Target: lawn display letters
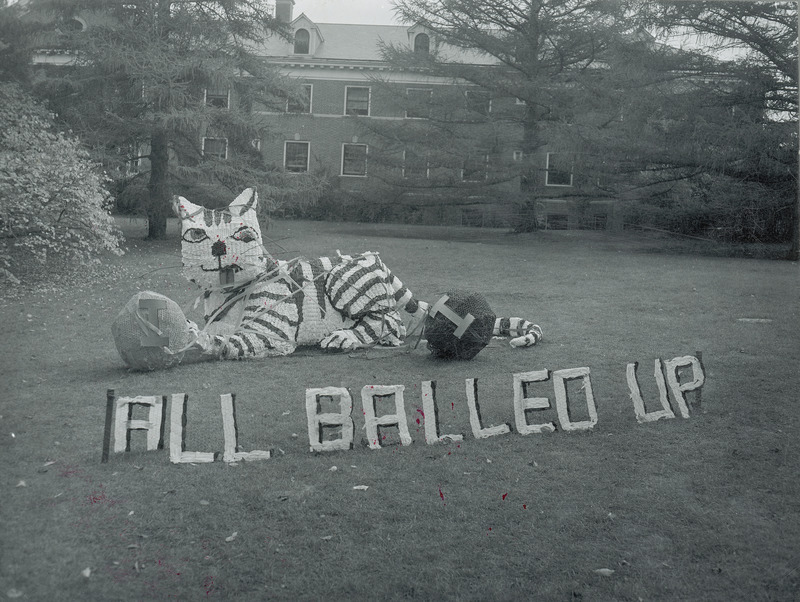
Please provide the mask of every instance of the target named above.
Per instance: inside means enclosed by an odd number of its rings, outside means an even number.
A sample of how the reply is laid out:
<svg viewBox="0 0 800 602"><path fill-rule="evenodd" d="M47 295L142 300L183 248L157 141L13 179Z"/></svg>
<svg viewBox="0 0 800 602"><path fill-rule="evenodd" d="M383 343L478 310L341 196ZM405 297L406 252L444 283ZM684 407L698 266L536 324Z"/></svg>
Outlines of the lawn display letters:
<svg viewBox="0 0 800 602"><path fill-rule="evenodd" d="M557 431L589 431L598 423L598 418L589 367L554 370L539 370L512 374L513 406L516 431L522 436ZM705 382L702 363L697 356L681 356L665 361L655 359L655 377L661 409L647 412L636 375L637 363L627 364L626 377L637 421L641 423L676 417L669 400L669 393L682 418L690 416L685 394L694 390L697 396ZM113 445L113 453L130 451L130 432L143 429L147 434L146 450L163 449L165 396L116 397L114 390L108 390L102 461L107 463ZM344 387L306 388L305 403L310 452L319 452L350 450L353 446L354 431L352 394ZM220 399L224 441L223 453L186 451L185 438L186 433L188 394L180 393L170 395L170 461L174 463L209 463L221 458L225 462L270 459L271 451L239 451L234 394L221 394ZM397 427L402 446L413 443L408 427L403 385L366 385L360 390L367 444L370 449L381 449L379 427ZM447 441L463 441L463 434L439 435L438 411L436 401L436 381L421 381L422 414L426 444L430 445ZM478 378L469 378L464 382L472 435L478 440L510 433L513 428L508 424L483 427L478 398ZM552 408L548 397L527 397L528 384L548 381L552 375L557 423L529 424L525 413ZM577 421L571 419L567 383L571 380L581 380L589 419ZM376 401L393 399L394 412L377 416ZM132 420L133 406L147 407L148 419ZM324 440L324 430L327 426L340 429L338 439ZM321 411L325 399L338 404L338 412ZM681 383L679 370L691 368L691 380Z"/></svg>

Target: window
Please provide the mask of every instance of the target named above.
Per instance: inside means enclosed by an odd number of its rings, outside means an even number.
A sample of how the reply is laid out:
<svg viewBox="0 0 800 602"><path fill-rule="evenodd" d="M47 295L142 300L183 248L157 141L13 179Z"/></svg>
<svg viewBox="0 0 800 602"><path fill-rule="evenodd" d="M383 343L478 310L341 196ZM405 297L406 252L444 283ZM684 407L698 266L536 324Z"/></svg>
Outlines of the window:
<svg viewBox="0 0 800 602"><path fill-rule="evenodd" d="M430 118L432 90L420 88L406 88L407 101L406 118Z"/></svg>
<svg viewBox="0 0 800 602"><path fill-rule="evenodd" d="M573 173L574 163L573 159L569 154L563 153L547 153L546 174L545 186L573 186Z"/></svg>
<svg viewBox="0 0 800 602"><path fill-rule="evenodd" d="M519 150L514 150L513 153L512 158L513 156L513 161L518 162L522 161L524 155L523 151Z"/></svg>
<svg viewBox="0 0 800 602"><path fill-rule="evenodd" d="M344 176L366 176L367 149L367 145L363 144L343 144L342 155L342 169L341 174Z"/></svg>
<svg viewBox="0 0 800 602"><path fill-rule="evenodd" d="M476 153L470 153L464 162L464 166L462 172L462 179L465 181L482 181L487 179L488 175L488 160L489 158L487 154L475 152Z"/></svg>
<svg viewBox="0 0 800 602"><path fill-rule="evenodd" d="M284 167L286 171L294 173L303 173L309 171L309 152L310 142L296 142L286 141L284 153Z"/></svg>
<svg viewBox="0 0 800 602"><path fill-rule="evenodd" d="M475 113L486 116L491 112L491 99L488 91L480 89L472 89L466 91L465 95L466 101L466 107L469 113Z"/></svg>
<svg viewBox="0 0 800 602"><path fill-rule="evenodd" d="M223 160L227 159L228 143L227 138L216 138L204 137L202 141L202 150L203 156L212 157Z"/></svg>
<svg viewBox="0 0 800 602"><path fill-rule="evenodd" d="M545 218L545 229L556 230L565 230L569 229L569 216L566 214L547 214Z"/></svg>
<svg viewBox="0 0 800 602"><path fill-rule="evenodd" d="M430 51L430 39L428 35L423 33L419 33L414 39L414 51L420 53L428 54Z"/></svg>
<svg viewBox="0 0 800 602"><path fill-rule="evenodd" d="M410 150L406 149L403 154L403 177L411 179L423 179L428 177L428 165L427 158L423 155L418 154Z"/></svg>
<svg viewBox="0 0 800 602"><path fill-rule="evenodd" d="M230 98L229 89L219 90L209 88L205 88L205 104L213 107L225 109L229 108L229 102Z"/></svg>
<svg viewBox="0 0 800 602"><path fill-rule="evenodd" d="M86 23L81 19L76 18L72 17L74 18L66 19L63 23L63 29L67 31L76 32L81 32L86 30Z"/></svg>
<svg viewBox="0 0 800 602"><path fill-rule="evenodd" d="M295 32L294 47L294 54L309 54L310 50L310 35L307 29L299 29Z"/></svg>
<svg viewBox="0 0 800 602"><path fill-rule="evenodd" d="M347 86L345 96L345 115L360 115L369 116L370 92L370 87L357 87Z"/></svg>
<svg viewBox="0 0 800 602"><path fill-rule="evenodd" d="M290 96L287 101L286 111L290 113L299 113L310 114L312 111L311 105L312 101L312 84L305 84L302 85L298 96Z"/></svg>
<svg viewBox="0 0 800 602"><path fill-rule="evenodd" d="M125 169L126 175L131 175L139 173L141 165L141 158L147 154L147 147L143 144L139 142L134 142L127 146L127 159L125 165ZM122 149L118 149L118 152L122 152Z"/></svg>
<svg viewBox="0 0 800 602"><path fill-rule="evenodd" d="M603 230L607 229L608 218L607 214L592 214L584 219L581 225L581 229L598 230Z"/></svg>

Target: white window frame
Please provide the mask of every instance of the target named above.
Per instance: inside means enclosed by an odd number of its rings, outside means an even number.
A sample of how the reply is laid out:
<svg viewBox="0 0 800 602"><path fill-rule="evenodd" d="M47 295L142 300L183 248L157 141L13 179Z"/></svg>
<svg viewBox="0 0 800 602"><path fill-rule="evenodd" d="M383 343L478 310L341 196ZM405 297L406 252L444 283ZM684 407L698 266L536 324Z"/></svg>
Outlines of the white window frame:
<svg viewBox="0 0 800 602"><path fill-rule="evenodd" d="M343 177L360 177L364 178L367 177L368 145L363 143L343 143L342 146L341 158L340 175ZM346 147L352 147L364 147L364 168L363 173L345 173L344 169L345 165L345 151Z"/></svg>
<svg viewBox="0 0 800 602"><path fill-rule="evenodd" d="M431 108L431 104L433 92L433 88L415 87L406 87L406 97L407 103L409 100L409 92L413 91L418 92L427 92L428 94L427 115L423 116L409 115L407 106L405 114L405 118L410 119L430 119Z"/></svg>
<svg viewBox="0 0 800 602"><path fill-rule="evenodd" d="M294 33L292 42L293 46L292 50L294 55L307 55L311 54L312 41L312 37L311 32L306 28L298 28ZM297 52L297 35L300 31L304 31L308 36L308 47L306 52Z"/></svg>
<svg viewBox="0 0 800 602"><path fill-rule="evenodd" d="M470 93L477 94L486 94L488 103L487 102L486 111L485 115L488 116L492 114L492 108L493 100L491 94L491 92L485 89L475 87L477 88L473 88L465 90L465 107L468 111L476 113L483 114L473 110L470 107L470 98L469 100Z"/></svg>
<svg viewBox="0 0 800 602"><path fill-rule="evenodd" d="M417 52L421 53L430 54L431 40L431 36L424 32L419 32L414 37L413 49L415 53ZM424 50L420 49L417 41L421 36L425 36L427 39L427 48Z"/></svg>
<svg viewBox="0 0 800 602"><path fill-rule="evenodd" d="M408 150L404 149L403 152L403 159L402 176L404 179L410 177L406 173L406 159ZM430 177L430 165L426 155L425 159L424 176L425 179L427 179Z"/></svg>
<svg viewBox="0 0 800 602"><path fill-rule="evenodd" d="M551 155L564 154L567 153L552 153L548 152L546 155L545 184L545 186L552 187L573 187L574 183L574 159L571 161L569 175L569 184L550 183L550 159ZM560 174L564 172L559 171Z"/></svg>
<svg viewBox="0 0 800 602"><path fill-rule="evenodd" d="M227 137L210 136L208 137L202 137L202 155L207 156L220 157L216 154L208 154L206 151L206 140L224 140L225 144L225 149L224 156L220 158L224 160L228 160L228 150L229 146Z"/></svg>
<svg viewBox="0 0 800 602"><path fill-rule="evenodd" d="M294 111L290 110L290 100L288 97L286 101L285 111L286 113L295 114L300 114L304 115L313 113L313 84L301 84L301 88L308 88L308 103L307 110L303 111Z"/></svg>
<svg viewBox="0 0 800 602"><path fill-rule="evenodd" d="M146 145L140 142L130 143L128 147L129 151L129 155L134 157L125 162L125 172L128 176L140 173L142 156L146 153Z"/></svg>
<svg viewBox="0 0 800 602"><path fill-rule="evenodd" d="M283 169L288 173L307 173L310 168L310 158L311 154L310 149L310 141L285 140L284 146ZM306 155L306 164L304 170L299 170L289 169L287 162L287 152L289 144L302 144L306 145L307 152Z"/></svg>
<svg viewBox="0 0 800 602"><path fill-rule="evenodd" d="M230 88L228 88L226 92L225 99L225 107L214 107L217 108L222 108L226 110L230 108ZM209 99L208 101L209 93L209 89L204 87L204 104L208 106L215 106L209 104ZM222 98L223 94L214 94L211 96Z"/></svg>
<svg viewBox="0 0 800 602"><path fill-rule="evenodd" d="M466 179L466 169L462 166L461 175L461 180L467 182L479 182L488 180L489 168L489 162L490 158L489 153L471 153L467 158L465 162L474 156L476 157L483 156L483 178Z"/></svg>
<svg viewBox="0 0 800 602"><path fill-rule="evenodd" d="M369 117L371 114L371 87L367 86L345 86L344 103L344 109L343 114L347 116L358 116ZM363 89L367 89L367 111L365 115L349 113L348 110L348 95L350 90L356 88Z"/></svg>

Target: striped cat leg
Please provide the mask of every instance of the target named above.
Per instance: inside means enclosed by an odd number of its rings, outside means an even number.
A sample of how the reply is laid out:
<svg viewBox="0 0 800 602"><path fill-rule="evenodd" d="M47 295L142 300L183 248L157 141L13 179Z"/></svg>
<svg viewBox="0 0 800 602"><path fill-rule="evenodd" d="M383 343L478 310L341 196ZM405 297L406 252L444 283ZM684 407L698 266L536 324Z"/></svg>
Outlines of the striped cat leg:
<svg viewBox="0 0 800 602"><path fill-rule="evenodd" d="M389 272L376 254L368 253L357 257L341 256L342 261L330 270L326 283L326 294L332 306L345 317L352 319L355 323L351 328L337 330L326 337L319 343L322 348L346 350L369 346L373 344L398 345L405 334L402 320L395 310L394 292L389 283Z"/></svg>
<svg viewBox="0 0 800 602"><path fill-rule="evenodd" d="M332 350L350 350L370 346L376 344L387 346L400 346L405 336L405 327L401 316L394 310L370 313L360 317L352 328L335 331L320 342L322 348Z"/></svg>
<svg viewBox="0 0 800 602"><path fill-rule="evenodd" d="M391 288L394 292L394 297L397 309L405 311L412 317L408 329L409 333L413 332L418 326L427 316L429 308L429 304L423 301L419 301L414 298L412 292L393 274L389 273L389 280Z"/></svg>
<svg viewBox="0 0 800 602"><path fill-rule="evenodd" d="M243 315L233 334L227 337L216 335L213 341L214 349L222 359L242 359L254 357L285 355L292 353L295 349L299 321L297 303L286 282L266 283L249 294L246 299Z"/></svg>
<svg viewBox="0 0 800 602"><path fill-rule="evenodd" d="M522 347L533 346L543 339L543 335L541 327L521 318L515 317L509 318L497 318L494 327L493 336L506 337L511 337L510 344L515 347Z"/></svg>

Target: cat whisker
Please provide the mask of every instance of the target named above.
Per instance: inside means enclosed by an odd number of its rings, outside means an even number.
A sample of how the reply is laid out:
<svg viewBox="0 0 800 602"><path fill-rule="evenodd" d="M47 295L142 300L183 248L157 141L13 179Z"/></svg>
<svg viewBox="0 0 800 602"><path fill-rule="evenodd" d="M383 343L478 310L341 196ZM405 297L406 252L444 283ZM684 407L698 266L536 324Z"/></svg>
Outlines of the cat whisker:
<svg viewBox="0 0 800 602"><path fill-rule="evenodd" d="M157 268L153 268L153 269L138 275L137 278L141 278L159 271L165 270L182 269L184 265L180 265L162 266Z"/></svg>
<svg viewBox="0 0 800 602"><path fill-rule="evenodd" d="M275 238L275 239L262 235L262 246L266 251L266 242L276 246L280 249L280 252L286 252L286 249L277 241L290 239L290 237Z"/></svg>

